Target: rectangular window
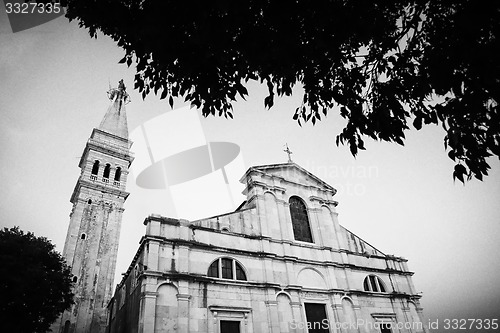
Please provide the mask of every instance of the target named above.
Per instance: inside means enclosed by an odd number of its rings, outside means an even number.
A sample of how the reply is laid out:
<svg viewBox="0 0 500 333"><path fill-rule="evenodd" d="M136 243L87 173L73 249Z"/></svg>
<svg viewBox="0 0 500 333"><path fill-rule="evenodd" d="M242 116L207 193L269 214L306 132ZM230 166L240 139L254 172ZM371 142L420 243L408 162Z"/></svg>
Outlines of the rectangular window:
<svg viewBox="0 0 500 333"><path fill-rule="evenodd" d="M305 303L305 309L308 329L308 333L329 333L328 327L328 323L326 313L325 304Z"/></svg>
<svg viewBox="0 0 500 333"><path fill-rule="evenodd" d="M390 324L381 324L380 327L381 333L391 333Z"/></svg>
<svg viewBox="0 0 500 333"><path fill-rule="evenodd" d="M233 279L232 265L232 261L233 260L224 258L220 261L222 261L222 278L229 279Z"/></svg>
<svg viewBox="0 0 500 333"><path fill-rule="evenodd" d="M240 321L221 320L220 323L220 333L240 333Z"/></svg>
<svg viewBox="0 0 500 333"><path fill-rule="evenodd" d="M372 289L371 287L372 292L373 291L378 292L381 290L378 289L376 280L375 276L371 275L369 277Z"/></svg>

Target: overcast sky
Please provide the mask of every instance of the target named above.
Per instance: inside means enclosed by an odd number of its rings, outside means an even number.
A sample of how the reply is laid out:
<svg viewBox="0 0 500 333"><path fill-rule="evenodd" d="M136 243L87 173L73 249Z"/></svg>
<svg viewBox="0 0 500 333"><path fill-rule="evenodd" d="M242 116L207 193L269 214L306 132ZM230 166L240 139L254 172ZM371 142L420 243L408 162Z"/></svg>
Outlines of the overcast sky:
<svg viewBox="0 0 500 333"><path fill-rule="evenodd" d="M296 89L293 97L277 99L270 112L264 108L265 87L251 83L247 101L239 100L234 109L234 120L199 117L206 142L217 141L236 143L241 149L239 157L245 169L251 166L287 162L287 156L283 151L285 143L289 144L295 162L338 189L335 198L341 224L383 252L407 258L416 289L423 292L422 304L425 316L431 320L450 318L500 318L500 291L498 287L500 268L500 215L499 211L500 185L500 164L497 159L489 159L492 170L484 182L473 180L464 186L452 179L453 162L447 158L443 145L444 130L436 126L408 132L404 147L395 144L366 141L367 151L361 152L356 159L351 156L347 147L336 147L335 138L345 122L333 112L316 126L308 124L300 128L292 118L295 107L300 104L300 89ZM61 252L65 241L71 208L70 197L79 174L78 162L86 142L93 128L98 126L108 106L106 94L109 80L114 86L123 77L132 99L127 109L130 132L152 118L165 116L170 110L168 103L150 95L144 102L137 92L132 90L134 69L118 64L124 53L105 37L91 39L86 32L63 17L23 32L12 33L5 13L0 11L0 123L1 157L0 226L11 227L16 225L52 240ZM142 222L147 215L154 213L177 217L166 191L139 189L132 174L126 188L131 194L125 205L116 277L126 270L145 231ZM178 99L174 108L184 107L184 103ZM200 207L196 212L203 216L204 210ZM175 147L176 141L163 143Z"/></svg>

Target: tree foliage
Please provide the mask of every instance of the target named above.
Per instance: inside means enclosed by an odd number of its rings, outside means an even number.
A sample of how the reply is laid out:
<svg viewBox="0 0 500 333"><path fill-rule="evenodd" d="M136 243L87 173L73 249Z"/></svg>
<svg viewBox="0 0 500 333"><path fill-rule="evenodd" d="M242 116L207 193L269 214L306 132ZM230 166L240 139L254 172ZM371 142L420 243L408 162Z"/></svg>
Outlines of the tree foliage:
<svg viewBox="0 0 500 333"><path fill-rule="evenodd" d="M64 310L68 309L73 303L73 294L71 290L71 273L62 256L54 250L54 245L44 237L37 237L31 232L26 233L15 227L10 229L6 228L0 231L0 331L22 333L47 332L50 326Z"/></svg>
<svg viewBox="0 0 500 333"><path fill-rule="evenodd" d="M353 155L364 148L365 137L403 144L406 130L412 126L418 130L425 124L440 124L445 130L444 144L450 158L457 163L452 176L462 181L473 176L479 179L488 172L487 156L500 156L500 120L498 103L500 90L499 44L500 4L495 1L465 0L391 1L321 0L312 2L305 0L282 1L262 0L233 1L229 0L208 1L96 0L66 0L67 17L78 21L93 37L99 31L113 38L126 52L120 63L136 64L135 88L145 97L152 92L168 99L172 107L174 97L181 97L202 110L203 115L221 115L232 117L232 104L238 96L244 98L248 94L245 85L250 80L257 80L268 85L268 95L264 100L265 107L272 108L275 96L290 95L295 84L300 84L304 90L301 105L297 105L293 118L300 123L311 121L313 125L336 106L348 123L337 137L337 144L348 144Z"/></svg>

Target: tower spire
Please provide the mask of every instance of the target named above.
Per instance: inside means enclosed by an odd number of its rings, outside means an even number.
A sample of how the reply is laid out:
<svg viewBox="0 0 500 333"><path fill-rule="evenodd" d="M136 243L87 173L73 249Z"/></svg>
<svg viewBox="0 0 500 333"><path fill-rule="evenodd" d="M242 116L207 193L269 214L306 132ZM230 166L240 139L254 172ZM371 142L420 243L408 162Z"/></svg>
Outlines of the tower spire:
<svg viewBox="0 0 500 333"><path fill-rule="evenodd" d="M126 104L130 103L130 97L126 91L126 87L122 79L119 81L118 88L110 88L107 93L111 103L99 127L100 130L120 137L128 140L128 132L127 119L125 109Z"/></svg>

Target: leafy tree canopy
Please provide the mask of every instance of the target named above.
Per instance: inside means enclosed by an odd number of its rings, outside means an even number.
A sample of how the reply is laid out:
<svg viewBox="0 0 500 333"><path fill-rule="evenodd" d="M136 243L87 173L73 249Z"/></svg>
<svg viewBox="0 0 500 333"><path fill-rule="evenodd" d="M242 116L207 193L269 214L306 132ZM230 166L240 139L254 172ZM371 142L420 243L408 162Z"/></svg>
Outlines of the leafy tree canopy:
<svg viewBox="0 0 500 333"><path fill-rule="evenodd" d="M54 245L44 237L37 237L31 232L25 233L17 227L9 229L5 227L0 233L0 331L22 333L47 332L50 326L64 310L68 309L73 303L73 294L71 290L71 273L62 256L54 250Z"/></svg>
<svg viewBox="0 0 500 333"><path fill-rule="evenodd" d="M221 115L232 117L232 104L238 96L247 97L246 83L250 80L257 80L267 85L269 92L263 103L271 109L275 96L290 95L295 84L302 84L304 94L292 117L300 123L310 121L314 124L336 106L348 123L337 137L337 144L348 144L353 155L364 148L364 138L402 143L410 124L418 130L425 124L440 124L445 130L444 145L449 157L456 162L453 177L463 181L473 176L481 180L488 171L487 156L500 156L500 130L499 100L500 88L499 41L500 7L498 1L462 0L403 1L309 0L280 1L264 0L233 1L229 0L156 1L148 0L65 0L68 19L75 19L95 37L98 30L114 39L125 51L125 56L120 62L136 66L135 87L144 97L152 92L168 99L172 107L174 97L181 97L202 110L203 115Z"/></svg>

